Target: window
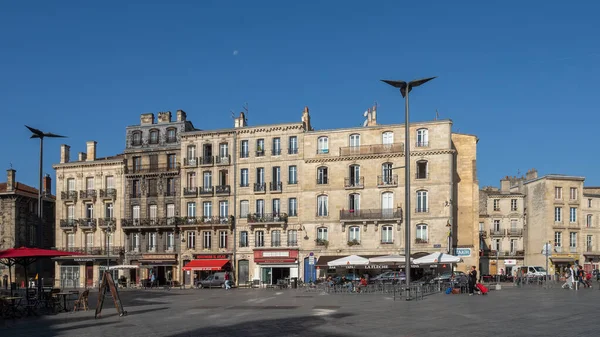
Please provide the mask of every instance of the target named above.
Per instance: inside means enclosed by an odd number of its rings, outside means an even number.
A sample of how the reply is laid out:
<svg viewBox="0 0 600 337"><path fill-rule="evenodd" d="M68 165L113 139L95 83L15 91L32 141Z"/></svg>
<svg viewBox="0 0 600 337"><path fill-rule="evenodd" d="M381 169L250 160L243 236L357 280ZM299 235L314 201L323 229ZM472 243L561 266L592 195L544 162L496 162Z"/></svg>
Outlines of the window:
<svg viewBox="0 0 600 337"><path fill-rule="evenodd" d="M319 137L318 140L317 154L326 154L329 152L328 149L328 138L326 137Z"/></svg>
<svg viewBox="0 0 600 337"><path fill-rule="evenodd" d="M593 251L593 235L587 235L586 240L586 251L589 252Z"/></svg>
<svg viewBox="0 0 600 337"><path fill-rule="evenodd" d="M517 246L517 240L515 239L511 239L510 242L510 254L514 256L515 254L516 256Z"/></svg>
<svg viewBox="0 0 600 337"><path fill-rule="evenodd" d="M423 128L417 130L417 141L416 146L419 147L424 147L428 146L428 129Z"/></svg>
<svg viewBox="0 0 600 337"><path fill-rule="evenodd" d="M243 168L240 172L240 187L248 187L249 185L249 173L247 168Z"/></svg>
<svg viewBox="0 0 600 337"><path fill-rule="evenodd" d="M279 166L276 166L272 167L272 180L273 186L274 188L278 188L278 186L281 181L281 169Z"/></svg>
<svg viewBox="0 0 600 337"><path fill-rule="evenodd" d="M158 155L156 154L150 154L148 157L149 162L149 166L150 172L156 172L158 169Z"/></svg>
<svg viewBox="0 0 600 337"><path fill-rule="evenodd" d="M249 213L249 201L247 200L241 200L240 203L240 217L243 218L247 218Z"/></svg>
<svg viewBox="0 0 600 337"><path fill-rule="evenodd" d="M221 222L225 221L228 219L229 213L228 206L228 201L224 200L226 201L219 201L219 215Z"/></svg>
<svg viewBox="0 0 600 337"><path fill-rule="evenodd" d="M203 189L207 189L211 190L212 188L212 172L208 171L204 172L203 173Z"/></svg>
<svg viewBox="0 0 600 337"><path fill-rule="evenodd" d="M141 161L141 157L133 157L132 159L132 163L133 167L132 168L134 173L139 172L141 172L140 171L142 167Z"/></svg>
<svg viewBox="0 0 600 337"><path fill-rule="evenodd" d="M381 196L381 201L382 215L386 218L390 218L394 217L394 196L393 192L383 192Z"/></svg>
<svg viewBox="0 0 600 337"><path fill-rule="evenodd" d="M261 186L265 184L265 172L264 168L260 167L256 169L256 183Z"/></svg>
<svg viewBox="0 0 600 337"><path fill-rule="evenodd" d="M481 233L485 231L485 226L484 222L479 222L479 232Z"/></svg>
<svg viewBox="0 0 600 337"><path fill-rule="evenodd" d="M298 152L298 141L297 136L290 136L288 141L289 143L288 154L297 154Z"/></svg>
<svg viewBox="0 0 600 337"><path fill-rule="evenodd" d="M258 139L256 142L256 156L264 156L265 152L265 144L264 139Z"/></svg>
<svg viewBox="0 0 600 337"><path fill-rule="evenodd" d="M114 176L106 176L105 179L105 188L108 189L113 189L115 188L114 181Z"/></svg>
<svg viewBox="0 0 600 337"><path fill-rule="evenodd" d="M328 229L325 227L320 227L318 228L317 229L317 244L322 243L324 242L322 241L328 241Z"/></svg>
<svg viewBox="0 0 600 337"><path fill-rule="evenodd" d="M416 212L428 212L428 192L423 190L419 190L421 191L417 191L417 205Z"/></svg>
<svg viewBox="0 0 600 337"><path fill-rule="evenodd" d="M257 199L256 202L255 207L256 205L256 212L257 216L262 217L265 212L265 201L262 199Z"/></svg>
<svg viewBox="0 0 600 337"><path fill-rule="evenodd" d="M158 213L157 205L153 204L151 205L149 205L149 214L148 218L149 218L152 224L156 224L158 215L157 213Z"/></svg>
<svg viewBox="0 0 600 337"><path fill-rule="evenodd" d="M321 195L317 197L317 216L328 216L328 197L325 195Z"/></svg>
<svg viewBox="0 0 600 337"><path fill-rule="evenodd" d="M555 187L555 199L560 200L562 200L562 187Z"/></svg>
<svg viewBox="0 0 600 337"><path fill-rule="evenodd" d="M255 247L264 247L264 231L260 230L255 232Z"/></svg>
<svg viewBox="0 0 600 337"><path fill-rule="evenodd" d="M390 145L393 144L394 140L394 136L393 132L389 131L382 133L382 144L386 145Z"/></svg>
<svg viewBox="0 0 600 337"><path fill-rule="evenodd" d="M273 215L279 215L281 211L281 206L280 199L272 199L272 211Z"/></svg>
<svg viewBox="0 0 600 337"><path fill-rule="evenodd" d="M85 247L88 249L91 249L94 245L94 233L86 233L85 237L86 237ZM87 253L90 253L88 250Z"/></svg>
<svg viewBox="0 0 600 337"><path fill-rule="evenodd" d="M228 164L229 157L228 148L228 143L223 143L219 144L219 157L221 158L220 162L226 164Z"/></svg>
<svg viewBox="0 0 600 337"><path fill-rule="evenodd" d="M348 241L354 243L360 243L360 227L356 226L351 226L353 227L349 227L349 234Z"/></svg>
<svg viewBox="0 0 600 337"><path fill-rule="evenodd" d="M493 202L493 210L496 211L500 211L500 200L498 199L494 199Z"/></svg>
<svg viewBox="0 0 600 337"><path fill-rule="evenodd" d="M157 234L156 232L152 232L147 234L148 238L148 251L154 252L155 250L156 252L157 243L156 238L157 240Z"/></svg>
<svg viewBox="0 0 600 337"><path fill-rule="evenodd" d="M289 198L288 201L288 216L297 216L297 199L295 198Z"/></svg>
<svg viewBox="0 0 600 337"><path fill-rule="evenodd" d="M86 180L86 190L89 191L94 189L94 178L92 177L87 177Z"/></svg>
<svg viewBox="0 0 600 337"><path fill-rule="evenodd" d="M133 233L131 239L131 247L134 252L139 252L141 243L140 237L140 233Z"/></svg>
<svg viewBox="0 0 600 337"><path fill-rule="evenodd" d="M380 182L379 185L394 185L398 183L393 179L392 168L392 163L386 163L382 164L382 177Z"/></svg>
<svg viewBox="0 0 600 337"><path fill-rule="evenodd" d="M206 220L208 221L211 219L207 219L213 216L212 215L212 202L208 201L204 202L203 203L203 215Z"/></svg>
<svg viewBox="0 0 600 337"><path fill-rule="evenodd" d="M588 199L588 208L592 208L592 199Z"/></svg>
<svg viewBox="0 0 600 337"><path fill-rule="evenodd" d="M278 137L272 139L272 155L276 156L281 155L281 139Z"/></svg>
<svg viewBox="0 0 600 337"><path fill-rule="evenodd" d="M349 136L349 146L354 148L358 148L360 145L360 135L358 134L353 134Z"/></svg>
<svg viewBox="0 0 600 337"><path fill-rule="evenodd" d="M517 211L517 199L511 199L511 211Z"/></svg>
<svg viewBox="0 0 600 337"><path fill-rule="evenodd" d="M281 245L281 231L279 230L274 230L272 231L271 232L271 247L280 247Z"/></svg>
<svg viewBox="0 0 600 337"><path fill-rule="evenodd" d="M555 219L555 222L562 222L562 208L560 207L555 207L555 211L554 215Z"/></svg>
<svg viewBox="0 0 600 337"><path fill-rule="evenodd" d="M67 190L68 192L75 191L75 180L74 178L70 178L68 179L67 180Z"/></svg>
<svg viewBox="0 0 600 337"><path fill-rule="evenodd" d="M417 161L417 166L416 179L427 179L428 175L428 162L424 160L420 160L422 161Z"/></svg>
<svg viewBox="0 0 600 337"><path fill-rule="evenodd" d="M204 231L203 234L203 248L205 249L209 249L211 248L212 240L212 233L209 231Z"/></svg>
<svg viewBox="0 0 600 337"><path fill-rule="evenodd" d="M592 223L593 217L590 213L589 215L587 215L586 223L586 227L590 228L591 226L592 228Z"/></svg>
<svg viewBox="0 0 600 337"><path fill-rule="evenodd" d="M317 184L328 184L328 168L326 167L318 167L317 170Z"/></svg>
<svg viewBox="0 0 600 337"><path fill-rule="evenodd" d="M86 204L85 207L86 219L90 219L94 218L94 214L93 210L94 208L93 204L89 203L90 204Z"/></svg>
<svg viewBox="0 0 600 337"><path fill-rule="evenodd" d="M196 203L194 202L188 202L187 205L187 216L191 218L195 218L196 216Z"/></svg>
<svg viewBox="0 0 600 337"><path fill-rule="evenodd" d="M362 185L362 181L360 174L360 165L350 165L349 168L349 175L348 182L346 186L354 187L358 187Z"/></svg>
<svg viewBox="0 0 600 337"><path fill-rule="evenodd" d="M195 240L196 232L194 231L188 231L187 234L187 248L190 249L195 249Z"/></svg>
<svg viewBox="0 0 600 337"><path fill-rule="evenodd" d="M298 183L297 178L297 167L296 165L292 165L288 167L288 184L296 184Z"/></svg>
<svg viewBox="0 0 600 337"><path fill-rule="evenodd" d="M174 225L175 221L175 204L169 203L167 204L166 205L166 216L167 224L170 225Z"/></svg>
<svg viewBox="0 0 600 337"><path fill-rule="evenodd" d="M219 231L219 248L227 248L227 231Z"/></svg>
<svg viewBox="0 0 600 337"><path fill-rule="evenodd" d="M196 146L194 145L189 145L187 148L187 160L188 164L192 165L196 165L196 157L197 159L196 150Z"/></svg>
<svg viewBox="0 0 600 337"><path fill-rule="evenodd" d="M240 247L249 247L248 234L248 232L246 231L241 231L240 234L240 241L239 243Z"/></svg>
<svg viewBox="0 0 600 337"><path fill-rule="evenodd" d="M383 226L381 230L382 237L381 238L381 243L385 244L389 244L393 243L393 227L391 226Z"/></svg>
<svg viewBox="0 0 600 337"><path fill-rule="evenodd" d="M571 187L570 190L570 199L573 200L577 200L577 188L575 188Z"/></svg>
<svg viewBox="0 0 600 337"><path fill-rule="evenodd" d="M562 232L555 232L554 235L554 246L558 248L562 247ZM559 252L560 252L560 249L555 249Z"/></svg>
<svg viewBox="0 0 600 337"><path fill-rule="evenodd" d="M358 194L350 194L349 197L349 204L348 209L352 212L359 211L360 207L360 195Z"/></svg>
<svg viewBox="0 0 600 337"><path fill-rule="evenodd" d="M577 246L577 233L575 232L570 232L569 235L569 247L572 248L576 248Z"/></svg>
<svg viewBox="0 0 600 337"><path fill-rule="evenodd" d="M419 243L419 242L423 243L427 243L428 241L428 226L425 224L418 224L416 227L416 242Z"/></svg>
<svg viewBox="0 0 600 337"><path fill-rule="evenodd" d="M174 143L177 141L176 134L176 129L172 128L168 128L170 129L167 129L167 137L166 142L169 143Z"/></svg>
<svg viewBox="0 0 600 337"><path fill-rule="evenodd" d="M172 232L167 232L166 235L166 250L169 251L173 251L174 249L175 244L174 237L174 233Z"/></svg>
<svg viewBox="0 0 600 337"><path fill-rule="evenodd" d="M176 155L174 154L167 154L167 169L169 170L173 170L177 168L176 157Z"/></svg>
<svg viewBox="0 0 600 337"><path fill-rule="evenodd" d="M194 189L196 186L196 172L188 172L187 177L187 185L188 189Z"/></svg>
<svg viewBox="0 0 600 337"><path fill-rule="evenodd" d="M510 229L511 233L516 233L517 231L517 223L518 223L516 219L511 219L511 225Z"/></svg>
<svg viewBox="0 0 600 337"><path fill-rule="evenodd" d="M242 140L240 146L240 158L248 158L249 156L249 145L248 140Z"/></svg>
<svg viewBox="0 0 600 337"><path fill-rule="evenodd" d="M159 142L159 131L157 130L151 130L150 133L150 138L149 143L152 144L158 144Z"/></svg>
<svg viewBox="0 0 600 337"><path fill-rule="evenodd" d="M495 239L492 241L493 245L492 247L495 252L499 252L501 249L501 239Z"/></svg>
<svg viewBox="0 0 600 337"><path fill-rule="evenodd" d="M140 219L140 211L141 213L140 206L138 205L136 205L132 207L132 217L135 223L136 222Z"/></svg>
<svg viewBox="0 0 600 337"><path fill-rule="evenodd" d="M493 220L493 232L495 233L499 233L501 231L500 220Z"/></svg>
<svg viewBox="0 0 600 337"><path fill-rule="evenodd" d="M167 178L166 181L166 196L174 196L176 195L175 182L174 178Z"/></svg>
<svg viewBox="0 0 600 337"><path fill-rule="evenodd" d="M112 202L109 202L105 204L105 215L104 213L105 218L110 219L114 218L114 206ZM93 217L93 212L91 213L92 217Z"/></svg>
<svg viewBox="0 0 600 337"><path fill-rule="evenodd" d="M68 233L67 236L67 243L68 251L73 251L75 247L75 234L73 233Z"/></svg>
<svg viewBox="0 0 600 337"><path fill-rule="evenodd" d="M297 236L297 230L288 230L287 234L288 236L288 245L289 247L293 247L298 245Z"/></svg>
<svg viewBox="0 0 600 337"><path fill-rule="evenodd" d="M571 207L570 210L570 215L569 219L570 223L575 223L577 220L577 208L573 207Z"/></svg>
<svg viewBox="0 0 600 337"><path fill-rule="evenodd" d="M132 133L132 145L134 146L138 146L142 144L142 133L138 131Z"/></svg>

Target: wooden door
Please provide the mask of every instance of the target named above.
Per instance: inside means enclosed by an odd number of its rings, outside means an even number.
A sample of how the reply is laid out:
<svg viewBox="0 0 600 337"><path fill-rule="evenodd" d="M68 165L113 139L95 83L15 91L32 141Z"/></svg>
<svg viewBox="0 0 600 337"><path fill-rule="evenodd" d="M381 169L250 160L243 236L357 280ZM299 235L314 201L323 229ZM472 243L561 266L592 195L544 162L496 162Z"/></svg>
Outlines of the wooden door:
<svg viewBox="0 0 600 337"><path fill-rule="evenodd" d="M86 266L86 287L93 287L94 278L93 277L93 266Z"/></svg>

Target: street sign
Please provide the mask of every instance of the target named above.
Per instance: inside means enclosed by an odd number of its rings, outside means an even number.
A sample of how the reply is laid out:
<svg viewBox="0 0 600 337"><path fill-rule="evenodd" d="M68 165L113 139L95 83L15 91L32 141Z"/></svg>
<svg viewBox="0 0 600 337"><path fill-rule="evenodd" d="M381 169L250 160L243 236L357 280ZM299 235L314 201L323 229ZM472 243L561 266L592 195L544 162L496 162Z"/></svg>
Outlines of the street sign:
<svg viewBox="0 0 600 337"><path fill-rule="evenodd" d="M309 265L314 265L315 263L315 257L313 256L309 256Z"/></svg>
<svg viewBox="0 0 600 337"><path fill-rule="evenodd" d="M471 249L469 248L456 248L455 252L456 256L471 256Z"/></svg>
<svg viewBox="0 0 600 337"><path fill-rule="evenodd" d="M549 243L545 243L542 250L542 254L547 257L551 257L552 255L552 245Z"/></svg>
<svg viewBox="0 0 600 337"><path fill-rule="evenodd" d="M314 252L310 252L309 255L310 256L314 256Z"/></svg>

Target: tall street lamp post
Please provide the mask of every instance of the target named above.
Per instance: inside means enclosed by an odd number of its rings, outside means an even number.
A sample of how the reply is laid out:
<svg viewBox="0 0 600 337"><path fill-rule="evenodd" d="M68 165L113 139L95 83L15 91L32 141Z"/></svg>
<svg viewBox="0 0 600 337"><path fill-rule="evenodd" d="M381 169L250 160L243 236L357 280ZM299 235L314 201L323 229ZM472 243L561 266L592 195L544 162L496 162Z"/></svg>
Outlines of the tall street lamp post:
<svg viewBox="0 0 600 337"><path fill-rule="evenodd" d="M400 90L401 95L405 98L405 155L405 236L405 249L406 267L405 271L406 275L406 300L410 300L410 277L411 268L410 263L411 241L410 229L411 227L410 185L410 133L409 110L409 94L412 88L419 86L437 77L431 77L422 79L410 81L410 82L390 80L381 80L384 82Z"/></svg>

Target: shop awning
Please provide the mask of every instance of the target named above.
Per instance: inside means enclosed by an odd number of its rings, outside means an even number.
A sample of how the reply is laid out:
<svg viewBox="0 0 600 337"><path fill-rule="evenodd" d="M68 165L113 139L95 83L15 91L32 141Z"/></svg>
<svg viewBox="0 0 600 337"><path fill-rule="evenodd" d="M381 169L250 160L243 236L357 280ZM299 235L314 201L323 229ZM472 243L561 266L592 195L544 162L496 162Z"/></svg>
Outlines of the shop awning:
<svg viewBox="0 0 600 337"><path fill-rule="evenodd" d="M574 258L566 257L550 257L550 259L554 264L561 263L572 263L576 260Z"/></svg>
<svg viewBox="0 0 600 337"><path fill-rule="evenodd" d="M182 269L188 271L188 270L195 271L215 271L222 270L227 263L229 263L229 260L223 259L197 259L191 261L185 265Z"/></svg>
<svg viewBox="0 0 600 337"><path fill-rule="evenodd" d="M324 256L319 256L315 264L316 267L324 268L328 268L328 262L347 256L348 255L336 255L332 256L326 255L322 255ZM368 258L376 257L382 255L361 255L361 257Z"/></svg>

